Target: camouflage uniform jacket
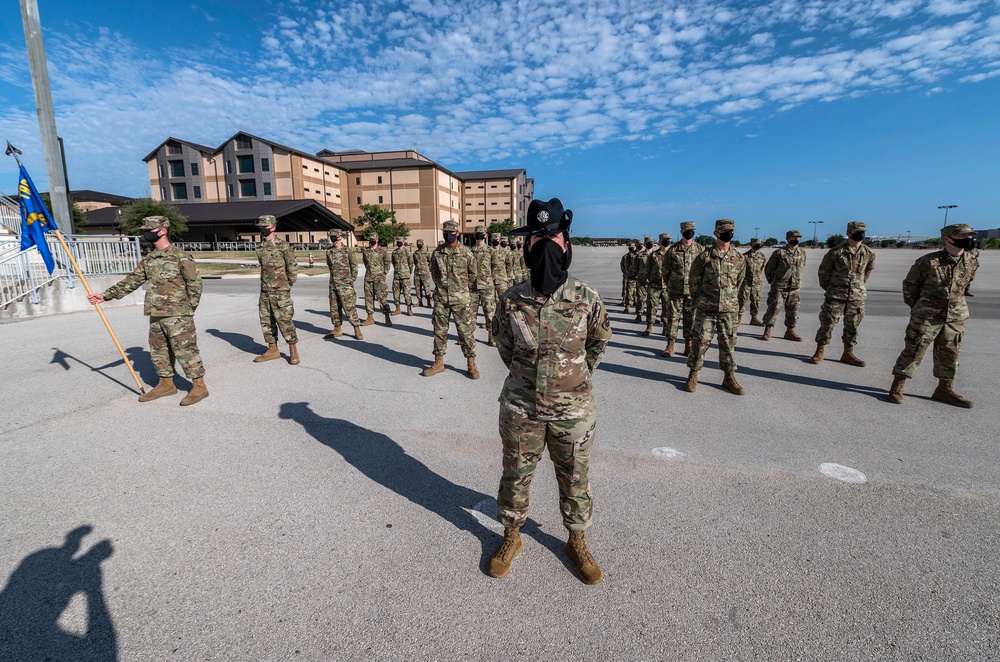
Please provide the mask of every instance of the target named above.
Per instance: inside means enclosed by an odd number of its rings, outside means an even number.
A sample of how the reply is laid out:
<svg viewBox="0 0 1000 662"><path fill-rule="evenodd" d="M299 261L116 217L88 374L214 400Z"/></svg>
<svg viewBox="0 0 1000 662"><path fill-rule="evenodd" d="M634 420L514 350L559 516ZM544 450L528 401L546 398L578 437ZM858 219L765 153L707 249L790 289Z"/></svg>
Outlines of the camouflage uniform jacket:
<svg viewBox="0 0 1000 662"><path fill-rule="evenodd" d="M203 284L193 257L172 244L163 250L155 250L144 256L133 272L103 293L104 298L109 300L122 298L135 290L144 283L148 282L144 303L144 315L156 317L192 316L199 304L203 289Z"/></svg>
<svg viewBox="0 0 1000 662"><path fill-rule="evenodd" d="M666 282L663 276L663 265L668 248L667 249L660 246L651 253L647 261L646 278L648 286L652 289L661 289L665 286Z"/></svg>
<svg viewBox="0 0 1000 662"><path fill-rule="evenodd" d="M339 249L331 248L326 251L326 261L330 271L330 280L331 286L353 285L358 275L358 254L350 248L343 246Z"/></svg>
<svg viewBox="0 0 1000 662"><path fill-rule="evenodd" d="M957 258L948 254L945 249L921 257L912 266L903 281L903 298L914 316L939 322L950 322L966 320L970 316L965 296L966 287L973 280L979 262L967 252Z"/></svg>
<svg viewBox="0 0 1000 662"><path fill-rule="evenodd" d="M362 248L363 261L366 269L365 278L365 282L374 282L380 279L384 281L388 272L390 264L389 256L387 250L381 246L369 247Z"/></svg>
<svg viewBox="0 0 1000 662"><path fill-rule="evenodd" d="M542 296L533 289L529 280L511 288L502 296L493 324L493 333L501 358L510 371L498 400L502 405L538 420L568 420L582 417L593 411L595 405L592 393L591 377L601 360L612 333L609 317L599 294L586 284L569 275L566 282L549 297Z"/></svg>
<svg viewBox="0 0 1000 662"><path fill-rule="evenodd" d="M731 247L724 253L714 246L702 252L695 259L690 270L690 293L699 311L726 313L738 313L740 309L738 292L746 276L746 262L744 256L736 249Z"/></svg>
<svg viewBox="0 0 1000 662"><path fill-rule="evenodd" d="M631 253L628 252L622 256L620 260L620 269L623 277L627 277L627 267L626 267L628 259Z"/></svg>
<svg viewBox="0 0 1000 662"><path fill-rule="evenodd" d="M846 301L863 301L866 297L866 282L874 268L876 257L874 251L862 244L852 249L847 243L827 252L823 258L818 271L820 287L825 291L828 298Z"/></svg>
<svg viewBox="0 0 1000 662"><path fill-rule="evenodd" d="M755 255L751 249L743 253L746 263L746 279L745 283L749 288L757 287L762 285L762 271L764 267L765 259L764 255L759 250Z"/></svg>
<svg viewBox="0 0 1000 662"><path fill-rule="evenodd" d="M443 245L435 249L432 255L430 263L430 271L436 287L433 295L435 300L451 305L467 305L471 302L470 287L477 279L478 274L474 257L469 248L459 243L453 249Z"/></svg>
<svg viewBox="0 0 1000 662"><path fill-rule="evenodd" d="M516 260L521 279L523 280L528 278L530 271L527 266L525 260L524 249L515 251Z"/></svg>
<svg viewBox="0 0 1000 662"><path fill-rule="evenodd" d="M509 277L507 267L507 262L505 252L502 248L492 249L491 260L491 264L494 280L494 286L499 286L508 285Z"/></svg>
<svg viewBox="0 0 1000 662"><path fill-rule="evenodd" d="M643 285L647 284L647 277L648 273L647 268L650 256L650 254L644 249L635 255L635 261L637 277L638 282Z"/></svg>
<svg viewBox="0 0 1000 662"><path fill-rule="evenodd" d="M415 273L419 275L430 275L430 259L432 252L425 245L412 253L412 257Z"/></svg>
<svg viewBox="0 0 1000 662"><path fill-rule="evenodd" d="M682 242L678 241L669 248L663 262L663 276L669 295L674 297L691 295L689 282L691 267L696 257L705 250L703 246L695 242L685 247Z"/></svg>
<svg viewBox="0 0 1000 662"><path fill-rule="evenodd" d="M392 252L391 257L391 262L394 273L394 278L409 278L413 270L413 260L410 253L405 247L401 247Z"/></svg>
<svg viewBox="0 0 1000 662"><path fill-rule="evenodd" d="M486 245L483 246L474 246L470 249L475 261L477 276L474 282L470 283L470 288L474 291L486 291L496 289L494 284L496 276L493 270L493 249Z"/></svg>
<svg viewBox="0 0 1000 662"><path fill-rule="evenodd" d="M801 285L802 274L806 263L806 253L804 249L798 246L790 248L786 247L774 250L765 265L764 273L768 283L778 289L799 289Z"/></svg>
<svg viewBox="0 0 1000 662"><path fill-rule="evenodd" d="M628 280L637 280L638 272L637 273L638 265L637 255L634 253L630 253L625 256L625 275Z"/></svg>
<svg viewBox="0 0 1000 662"><path fill-rule="evenodd" d="M267 292L280 291L288 291L297 279L297 266L296 257L288 242L275 236L274 238L260 243L256 251L261 270L260 275L260 281L261 291Z"/></svg>

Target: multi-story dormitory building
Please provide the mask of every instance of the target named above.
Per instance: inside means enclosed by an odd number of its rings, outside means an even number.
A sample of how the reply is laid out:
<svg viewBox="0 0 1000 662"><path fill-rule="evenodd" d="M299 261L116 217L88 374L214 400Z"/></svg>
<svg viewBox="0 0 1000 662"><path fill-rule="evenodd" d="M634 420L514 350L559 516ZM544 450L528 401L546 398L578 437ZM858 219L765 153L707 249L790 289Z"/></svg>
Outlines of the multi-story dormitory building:
<svg viewBox="0 0 1000 662"><path fill-rule="evenodd" d="M149 170L152 197L183 206L190 220L212 218L212 227L205 226L205 236L197 236L197 226L204 222L191 223L192 241L257 240L256 227L248 222L245 203L254 203L253 210L278 215L278 234L294 242L316 242L324 236L326 227L348 223L361 214L361 204L372 204L396 211L396 217L411 229L410 240L422 239L433 247L442 236L441 227L445 220L459 220L463 233L471 235L478 224L514 219L516 225L524 225L526 209L533 196L533 182L523 169L466 172L453 172L411 149L386 152L341 151L323 150L314 155L240 131L215 149L170 137L144 158ZM321 207L323 217L311 228L300 219ZM281 211L292 208L299 221L283 227ZM222 207L194 209L195 204L226 205ZM234 236L220 236L230 230Z"/></svg>

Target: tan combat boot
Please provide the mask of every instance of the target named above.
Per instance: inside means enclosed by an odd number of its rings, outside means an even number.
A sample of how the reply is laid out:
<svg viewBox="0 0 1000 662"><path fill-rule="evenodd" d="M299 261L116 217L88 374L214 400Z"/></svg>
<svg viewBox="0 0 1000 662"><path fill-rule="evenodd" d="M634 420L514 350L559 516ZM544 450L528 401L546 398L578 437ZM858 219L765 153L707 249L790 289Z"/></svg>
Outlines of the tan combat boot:
<svg viewBox="0 0 1000 662"><path fill-rule="evenodd" d="M888 394L888 401L897 404L903 404L904 386L906 378L895 376Z"/></svg>
<svg viewBox="0 0 1000 662"><path fill-rule="evenodd" d="M970 409L974 407L974 403L954 392L952 379L939 379L939 383L931 397L934 400L940 401L955 406Z"/></svg>
<svg viewBox="0 0 1000 662"><path fill-rule="evenodd" d="M406 309L406 315L409 316L413 316L412 305L411 303L407 303Z"/></svg>
<svg viewBox="0 0 1000 662"><path fill-rule="evenodd" d="M480 375L476 363L475 357L467 357L467 361L468 377L471 379L479 379Z"/></svg>
<svg viewBox="0 0 1000 662"><path fill-rule="evenodd" d="M192 388L184 398L180 402L180 406L187 406L195 404L208 397L209 393L205 385L203 376L202 378L194 378L192 381L193 385Z"/></svg>
<svg viewBox="0 0 1000 662"><path fill-rule="evenodd" d="M374 325L375 323L373 317L373 313L367 316L365 320L361 322L361 326L365 326Z"/></svg>
<svg viewBox="0 0 1000 662"><path fill-rule="evenodd" d="M726 372L722 386L724 388L728 390L735 395L745 395L745 390L736 380L734 372Z"/></svg>
<svg viewBox="0 0 1000 662"><path fill-rule="evenodd" d="M652 326L651 324L647 324L647 325L642 333L642 336L647 337L651 335L652 331Z"/></svg>
<svg viewBox="0 0 1000 662"><path fill-rule="evenodd" d="M666 357L670 357L673 355L675 347L675 339L671 338L667 342L666 348L661 352L661 356Z"/></svg>
<svg viewBox="0 0 1000 662"><path fill-rule="evenodd" d="M383 311L384 313L386 326L391 327L393 326L393 324L390 317L390 312L388 307L386 307Z"/></svg>
<svg viewBox="0 0 1000 662"><path fill-rule="evenodd" d="M809 361L814 364L820 364L824 359L825 349L825 345L819 344L818 343L816 351Z"/></svg>
<svg viewBox="0 0 1000 662"><path fill-rule="evenodd" d="M760 319L756 317L752 317L749 323L750 326L761 327L765 326L764 325L764 324Z"/></svg>
<svg viewBox="0 0 1000 662"><path fill-rule="evenodd" d="M841 362L858 367L866 367L866 362L857 357L853 352L853 348L851 347L845 346L844 351L840 359Z"/></svg>
<svg viewBox="0 0 1000 662"><path fill-rule="evenodd" d="M323 336L323 340L336 338L342 336L342 331L340 326L337 326L330 332Z"/></svg>
<svg viewBox="0 0 1000 662"><path fill-rule="evenodd" d="M636 316L634 320L634 323L640 323L642 322L642 318L641 314L637 312Z"/></svg>
<svg viewBox="0 0 1000 662"><path fill-rule="evenodd" d="M354 326L354 337L358 340L363 340L364 338L360 326Z"/></svg>
<svg viewBox="0 0 1000 662"><path fill-rule="evenodd" d="M288 361L290 365L299 365L300 361L299 355L297 349L297 344L289 344L289 357Z"/></svg>
<svg viewBox="0 0 1000 662"><path fill-rule="evenodd" d="M394 316L399 314L401 313L401 309L399 303L397 302L394 309L390 314Z"/></svg>
<svg viewBox="0 0 1000 662"><path fill-rule="evenodd" d="M802 338L794 331L794 327L786 327L786 331L783 337L784 339L797 342L801 342Z"/></svg>
<svg viewBox="0 0 1000 662"><path fill-rule="evenodd" d="M698 371L694 370L690 370L688 378L684 386L684 390L691 393L695 392L697 387L698 381Z"/></svg>
<svg viewBox="0 0 1000 662"><path fill-rule="evenodd" d="M276 343L269 343L268 348L264 353L254 358L253 362L260 363L280 358L280 354Z"/></svg>
<svg viewBox="0 0 1000 662"><path fill-rule="evenodd" d="M444 371L444 365L442 356L436 356L433 364L424 370L422 373L423 376L428 377L435 375Z"/></svg>
<svg viewBox="0 0 1000 662"><path fill-rule="evenodd" d="M173 382L173 377L160 377L157 385L151 390L141 394L138 399L139 402L146 402L177 393L177 389Z"/></svg>
<svg viewBox="0 0 1000 662"><path fill-rule="evenodd" d="M630 308L628 304L627 303L624 307L623 313L626 314L627 314L630 312Z"/></svg>
<svg viewBox="0 0 1000 662"><path fill-rule="evenodd" d="M508 575L511 569L513 560L521 553L523 547L518 528L505 528L504 537L503 541L500 547L489 560L487 568L487 573L491 576L497 578L502 578Z"/></svg>
<svg viewBox="0 0 1000 662"><path fill-rule="evenodd" d="M574 561L582 581L586 584L591 585L599 583L603 577L601 569L587 548L585 541L585 531L570 531L569 538L565 550L568 556Z"/></svg>
<svg viewBox="0 0 1000 662"><path fill-rule="evenodd" d="M771 325L766 326L762 335L760 339L764 341L768 341L771 340L773 326Z"/></svg>

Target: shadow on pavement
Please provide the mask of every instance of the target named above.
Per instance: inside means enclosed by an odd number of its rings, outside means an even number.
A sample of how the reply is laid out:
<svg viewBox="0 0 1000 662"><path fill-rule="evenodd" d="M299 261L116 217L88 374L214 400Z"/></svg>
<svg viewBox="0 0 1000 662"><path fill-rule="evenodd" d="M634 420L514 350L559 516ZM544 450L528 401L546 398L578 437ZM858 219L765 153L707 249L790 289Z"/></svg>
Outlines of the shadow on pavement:
<svg viewBox="0 0 1000 662"><path fill-rule="evenodd" d="M347 340L340 340L334 341L339 345L360 351L374 357L396 364L422 369L430 365L431 361L409 354L401 352L380 344L368 342L364 340L359 341L349 337Z"/></svg>
<svg viewBox="0 0 1000 662"><path fill-rule="evenodd" d="M666 382L671 383L681 389L686 382L686 375L682 377L663 372L657 372L634 367L615 364L604 361L599 364L597 371L606 371L625 376L643 378L658 382Z"/></svg>
<svg viewBox="0 0 1000 662"><path fill-rule="evenodd" d="M296 329L301 331L305 331L320 335L324 335L330 331L330 327L321 328L311 323L299 320L293 320L293 323Z"/></svg>
<svg viewBox="0 0 1000 662"><path fill-rule="evenodd" d="M113 547L108 539L100 541L83 554L74 558L81 546L82 539L93 530L91 526L82 526L68 532L62 546L41 549L24 558L10 576L0 596L0 660L69 660L112 661L118 658L116 635L104 597L101 563L113 555ZM67 632L59 626L58 620L76 594L82 594L86 602L86 626L82 635Z"/></svg>
<svg viewBox="0 0 1000 662"><path fill-rule="evenodd" d="M258 355L267 350L267 346L259 342L253 337L243 334L223 331L214 329L207 329L206 333L225 341L235 348L249 354Z"/></svg>
<svg viewBox="0 0 1000 662"><path fill-rule="evenodd" d="M71 369L70 362L76 363L85 368L102 376L139 396L139 392L134 384L124 382L106 373L107 369L119 366L123 366L124 362L120 358L102 366L93 366L57 348L53 348L54 354L50 363L58 364L67 371ZM155 385L159 379L146 351L139 347L132 347L125 350L128 357L141 381L148 385Z"/></svg>
<svg viewBox="0 0 1000 662"><path fill-rule="evenodd" d="M282 403L279 413L280 418L296 421L315 439L338 453L350 464L370 479L443 519L462 531L467 531L477 538L481 545L480 570L485 573L488 558L499 545L501 536L487 528L465 509L472 510L479 502L493 498L468 488L451 482L405 452L401 446L389 437L341 419L322 417L313 411L309 403ZM574 569L563 551L564 543L553 535L541 531L536 522L529 519L522 529L522 533L533 538L560 558L568 569Z"/></svg>

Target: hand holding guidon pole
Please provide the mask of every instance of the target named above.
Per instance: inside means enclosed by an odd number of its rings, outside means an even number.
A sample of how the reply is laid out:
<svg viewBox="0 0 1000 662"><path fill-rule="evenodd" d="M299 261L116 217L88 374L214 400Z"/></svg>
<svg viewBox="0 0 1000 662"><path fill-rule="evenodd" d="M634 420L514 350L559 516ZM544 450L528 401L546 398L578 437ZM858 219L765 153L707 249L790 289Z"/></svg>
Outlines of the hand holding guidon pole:
<svg viewBox="0 0 1000 662"><path fill-rule="evenodd" d="M138 387L141 394L146 392L133 368L99 304L103 299L92 291L86 278L76 261L64 238L49 214L25 168L17 156L23 153L8 142L5 154L14 157L20 169L18 193L22 227L21 238L21 250L25 250L33 245L37 246L50 275L54 268L54 261L44 237L45 232L54 232L79 279L83 284L88 295L88 299L95 307Z"/></svg>

